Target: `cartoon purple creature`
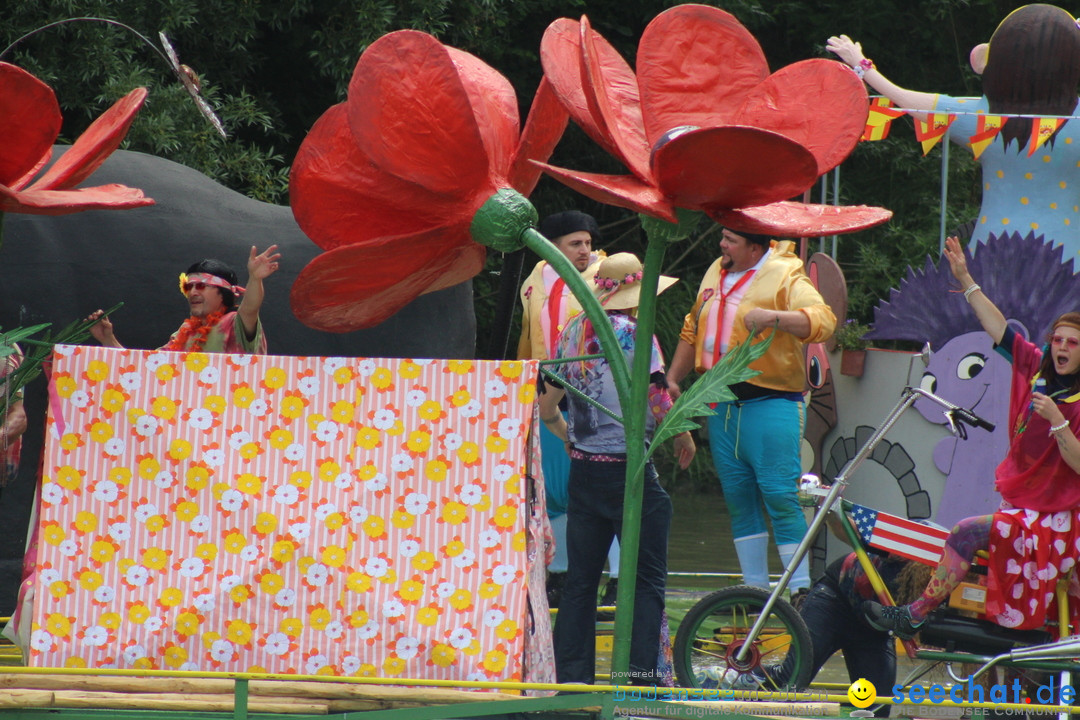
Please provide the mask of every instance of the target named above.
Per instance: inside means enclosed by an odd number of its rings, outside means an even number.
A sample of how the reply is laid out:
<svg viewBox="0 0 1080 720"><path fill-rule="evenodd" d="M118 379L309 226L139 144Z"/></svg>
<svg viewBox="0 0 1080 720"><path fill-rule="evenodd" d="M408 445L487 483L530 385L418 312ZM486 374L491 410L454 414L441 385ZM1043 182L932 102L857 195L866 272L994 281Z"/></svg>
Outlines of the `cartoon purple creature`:
<svg viewBox="0 0 1080 720"><path fill-rule="evenodd" d="M947 476L944 491L933 515L935 522L948 527L964 517L994 512L1001 500L994 488L994 470L1007 451L1010 431L1007 421L1010 368L1005 358L997 353L960 292L956 291L947 262L934 265L929 256L922 271L911 268L899 287L875 309L874 328L866 338L929 342L934 352L920 383L924 388L960 406L968 408L996 425L994 433L971 429L963 439L949 434L936 445L933 455L935 465ZM979 242L968 263L974 277L1016 330L1028 338L1044 336L1053 319L1064 312L1080 308L1080 282L1074 272L1072 260L1063 263L1062 246L1053 247L1031 231L1025 236L1015 233L999 236L991 234L985 243ZM918 401L914 407L930 422L944 425L946 420L937 404Z"/></svg>

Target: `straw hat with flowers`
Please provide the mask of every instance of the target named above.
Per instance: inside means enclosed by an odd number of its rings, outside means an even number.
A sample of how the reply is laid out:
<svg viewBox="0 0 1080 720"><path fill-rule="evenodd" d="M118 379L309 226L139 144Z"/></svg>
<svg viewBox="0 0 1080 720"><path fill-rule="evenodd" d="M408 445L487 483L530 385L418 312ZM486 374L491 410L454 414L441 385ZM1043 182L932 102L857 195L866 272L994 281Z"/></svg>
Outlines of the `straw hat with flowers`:
<svg viewBox="0 0 1080 720"><path fill-rule="evenodd" d="M638 307L643 274L641 261L632 253L622 252L607 257L600 265L594 278L596 286L596 296L605 310L630 310ZM656 294L660 294L676 282L677 278L660 275Z"/></svg>

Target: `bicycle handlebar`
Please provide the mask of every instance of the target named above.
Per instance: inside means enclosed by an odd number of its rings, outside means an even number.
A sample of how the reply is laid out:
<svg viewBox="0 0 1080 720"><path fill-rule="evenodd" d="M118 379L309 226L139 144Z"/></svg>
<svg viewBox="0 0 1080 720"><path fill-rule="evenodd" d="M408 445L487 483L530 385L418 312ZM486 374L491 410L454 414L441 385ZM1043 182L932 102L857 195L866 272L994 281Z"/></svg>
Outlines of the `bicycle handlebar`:
<svg viewBox="0 0 1080 720"><path fill-rule="evenodd" d="M958 406L920 387L909 387L906 391L920 396L937 404L946 409L945 414L950 421L957 420L972 427L978 427L993 433L996 425L980 417L970 410Z"/></svg>

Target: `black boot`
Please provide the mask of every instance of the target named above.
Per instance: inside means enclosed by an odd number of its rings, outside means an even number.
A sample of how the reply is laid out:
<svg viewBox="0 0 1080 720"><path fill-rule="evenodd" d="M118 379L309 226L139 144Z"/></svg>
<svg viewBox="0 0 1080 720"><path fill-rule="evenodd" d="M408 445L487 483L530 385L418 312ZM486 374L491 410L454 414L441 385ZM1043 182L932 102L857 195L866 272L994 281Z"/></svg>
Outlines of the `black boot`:
<svg viewBox="0 0 1080 720"><path fill-rule="evenodd" d="M561 596L566 574L565 572L549 572L547 576L546 585L546 590L548 602L550 608L558 608Z"/></svg>

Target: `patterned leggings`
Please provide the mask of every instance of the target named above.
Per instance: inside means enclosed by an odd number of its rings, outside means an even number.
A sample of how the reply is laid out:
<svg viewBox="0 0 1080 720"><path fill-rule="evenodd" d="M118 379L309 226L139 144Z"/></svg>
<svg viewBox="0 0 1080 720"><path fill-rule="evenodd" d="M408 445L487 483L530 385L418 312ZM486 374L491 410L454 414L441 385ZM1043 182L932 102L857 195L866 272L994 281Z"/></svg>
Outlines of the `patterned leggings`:
<svg viewBox="0 0 1080 720"><path fill-rule="evenodd" d="M913 620L920 621L930 612L948 598L949 594L962 582L977 551L988 548L993 515L984 515L966 518L957 523L946 542L942 557L923 594L909 608Z"/></svg>

